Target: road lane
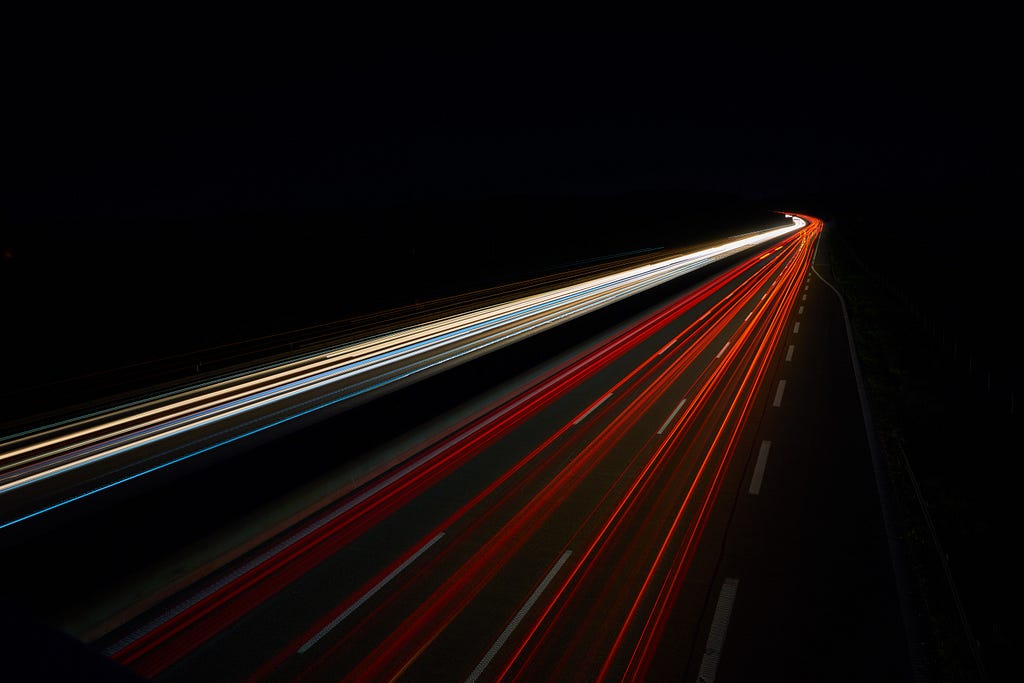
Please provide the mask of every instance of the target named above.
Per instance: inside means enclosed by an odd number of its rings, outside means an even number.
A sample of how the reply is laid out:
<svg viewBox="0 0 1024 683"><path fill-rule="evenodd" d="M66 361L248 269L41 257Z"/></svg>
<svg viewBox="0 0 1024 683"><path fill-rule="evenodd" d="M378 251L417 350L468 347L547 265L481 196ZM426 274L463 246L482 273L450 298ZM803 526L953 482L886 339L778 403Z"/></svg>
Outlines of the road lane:
<svg viewBox="0 0 1024 683"><path fill-rule="evenodd" d="M318 421L365 401L436 374L699 269L799 229L801 219L781 220L779 225L733 239L583 279L568 276L560 286L394 330L337 347L285 358L208 380L198 385L165 391L115 407L4 436L0 442L0 530L36 522L39 517L131 483L141 477L219 452L250 447L253 442Z"/></svg>
<svg viewBox="0 0 1024 683"><path fill-rule="evenodd" d="M698 680L711 650L716 648L713 681L796 680L921 681L913 666L897 578L894 571L865 427L841 305L837 294L812 271L791 314L785 355L775 367L771 382L787 381L783 402L766 407L751 441L744 476L728 487L730 503L720 513L728 527L712 565L704 569L706 583L716 595L729 582L736 582L731 615L724 632L715 631L712 612L705 611L684 680ZM822 247L815 261L818 271L827 275L828 251ZM764 465L758 455L770 441L770 457ZM758 491L751 490L757 477Z"/></svg>
<svg viewBox="0 0 1024 683"><path fill-rule="evenodd" d="M349 672L397 666L409 675L451 669L454 654L468 677L499 640L519 656L522 672L552 666L551 656L574 654L553 664L564 667L595 652L610 654L587 663L598 672L612 666L640 674L655 654L636 649L638 635L661 631L686 567L699 533L749 409L748 398L764 377L751 369L772 359L777 342L764 343L766 329L781 335L780 303L795 299L794 272L773 271L774 279L737 279L716 298L714 316L709 305L680 316L622 357L573 389L587 399L529 417L548 426L526 425L482 451L354 537L333 540L332 551L305 557L306 571L255 601L247 615L209 634L190 621L186 649L199 648L165 673L168 680L204 674L235 678L252 663L253 651L287 653L268 660L283 673L307 670L306 656L327 649L312 666L328 679ZM591 610L585 596L596 595L616 607L608 617L619 628L602 628L603 619L584 618L582 624L595 624L572 638L573 647L552 653L540 644L564 641L566 635L528 640L553 627L533 620L560 614L544 590L524 613L523 607L559 561L565 563L551 580L551 596L566 599L565 614L553 624L580 623L578 616ZM367 586L377 586L429 539L445 535L366 600ZM758 264L758 272L770 273L768 265L790 261L792 271L806 270L806 260L775 252ZM298 651L348 606L356 608L311 647ZM513 662L503 646L491 655L486 668L508 668ZM473 505L473 514L461 512L475 492L488 506ZM153 662L159 671L184 652L171 648L173 656ZM480 489L481 483L500 480L507 491ZM679 501L701 498L706 501L692 511ZM527 622L508 632L509 623L521 612ZM639 615L662 614L645 627ZM642 572L623 558L641 558ZM720 394L706 390L710 383L720 382ZM709 454L705 457L674 457L689 452ZM689 328L692 338L678 340ZM607 585L621 587L609 595Z"/></svg>

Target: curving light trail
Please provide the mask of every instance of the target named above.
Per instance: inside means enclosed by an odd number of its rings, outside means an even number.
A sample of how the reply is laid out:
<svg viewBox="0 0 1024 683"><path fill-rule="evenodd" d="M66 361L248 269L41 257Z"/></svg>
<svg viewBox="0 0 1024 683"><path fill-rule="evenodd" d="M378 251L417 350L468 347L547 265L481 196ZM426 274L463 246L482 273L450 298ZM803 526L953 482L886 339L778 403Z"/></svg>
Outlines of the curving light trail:
<svg viewBox="0 0 1024 683"><path fill-rule="evenodd" d="M803 218L787 215L783 224L688 253L681 254L546 291L384 333L309 356L297 357L19 434L0 440L0 530L210 450L314 413L366 399L430 375L658 285L706 265L801 229L807 224Z"/></svg>
<svg viewBox="0 0 1024 683"><path fill-rule="evenodd" d="M310 600L311 616L301 632L289 636L244 680L423 680L442 667L447 676L467 680L650 680L666 656L678 656L678 643L665 644L663 638L708 520L785 332L807 274L821 222L800 216L797 230L658 310L597 348L581 353L541 381L488 410L331 511L327 511L200 594L135 629L106 648L106 653L144 676L156 676L244 619L288 590L288 604L295 604L298 586L309 573L515 429L631 351L638 360L595 397L539 438L538 442L424 531L420 537L334 605ZM505 580L524 575L527 590L509 599Z"/></svg>

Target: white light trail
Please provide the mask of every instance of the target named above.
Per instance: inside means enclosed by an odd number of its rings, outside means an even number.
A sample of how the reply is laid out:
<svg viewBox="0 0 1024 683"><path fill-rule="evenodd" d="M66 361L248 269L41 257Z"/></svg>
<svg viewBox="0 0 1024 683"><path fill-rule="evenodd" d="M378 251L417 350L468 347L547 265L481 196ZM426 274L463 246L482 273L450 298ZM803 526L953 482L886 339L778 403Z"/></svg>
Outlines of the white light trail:
<svg viewBox="0 0 1024 683"><path fill-rule="evenodd" d="M419 379L656 286L714 262L805 227L803 219L792 218L787 223L706 248L618 271L588 280L377 335L307 357L299 357L91 415L0 439L0 496L119 457L119 470L129 467L156 469L224 443L353 398L397 387L400 383ZM265 425L255 428L247 423L260 421ZM94 490L109 488L109 481ZM0 519L0 528L11 524Z"/></svg>

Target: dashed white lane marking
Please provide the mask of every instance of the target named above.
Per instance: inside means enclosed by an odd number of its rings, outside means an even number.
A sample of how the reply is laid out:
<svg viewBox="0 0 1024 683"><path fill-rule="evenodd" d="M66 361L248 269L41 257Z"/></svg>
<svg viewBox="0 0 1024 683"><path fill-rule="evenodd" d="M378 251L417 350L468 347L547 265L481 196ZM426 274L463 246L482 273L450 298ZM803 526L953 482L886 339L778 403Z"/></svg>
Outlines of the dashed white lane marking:
<svg viewBox="0 0 1024 683"><path fill-rule="evenodd" d="M573 421L572 425L574 425L585 419L588 415L602 404L611 396L613 392L609 392L609 393L605 395L585 412Z"/></svg>
<svg viewBox="0 0 1024 683"><path fill-rule="evenodd" d="M298 654L303 654L312 647L330 631L367 601L389 582L421 556L427 550L444 536L444 532L441 532L418 550L340 614L311 638L304 643L298 650Z"/></svg>
<svg viewBox="0 0 1024 683"><path fill-rule="evenodd" d="M798 310L798 314L802 314L804 311L804 306L800 306Z"/></svg>
<svg viewBox="0 0 1024 683"><path fill-rule="evenodd" d="M795 346L793 345L789 345L785 359L786 362L790 362L792 359L795 348Z"/></svg>
<svg viewBox="0 0 1024 683"><path fill-rule="evenodd" d="M546 588L571 555L571 550L566 550L555 565L548 573L521 608L475 668L467 679L467 683L472 683L476 681L505 642Z"/></svg>
<svg viewBox="0 0 1024 683"><path fill-rule="evenodd" d="M665 429L672 421L678 412L683 406L688 399L684 397L679 403L657 432L658 434L662 434Z"/></svg>
<svg viewBox="0 0 1024 683"><path fill-rule="evenodd" d="M794 326L793 331L794 334L799 333L800 326L800 322L796 322Z"/></svg>
<svg viewBox="0 0 1024 683"><path fill-rule="evenodd" d="M722 586L716 607L698 677L698 683L712 683L715 679L717 668L724 643L732 608L735 601L738 585L738 579L726 578Z"/></svg>
<svg viewBox="0 0 1024 683"><path fill-rule="evenodd" d="M721 358L721 357L728 347L730 343L728 340L718 353L715 358Z"/></svg>
<svg viewBox="0 0 1024 683"><path fill-rule="evenodd" d="M786 383L786 380L783 379L779 381L773 403L773 407L779 407L781 404L782 398Z"/></svg>
<svg viewBox="0 0 1024 683"><path fill-rule="evenodd" d="M749 489L750 494L754 495L758 495L761 485L771 444L771 441L765 440L761 443L758 457L755 466Z"/></svg>

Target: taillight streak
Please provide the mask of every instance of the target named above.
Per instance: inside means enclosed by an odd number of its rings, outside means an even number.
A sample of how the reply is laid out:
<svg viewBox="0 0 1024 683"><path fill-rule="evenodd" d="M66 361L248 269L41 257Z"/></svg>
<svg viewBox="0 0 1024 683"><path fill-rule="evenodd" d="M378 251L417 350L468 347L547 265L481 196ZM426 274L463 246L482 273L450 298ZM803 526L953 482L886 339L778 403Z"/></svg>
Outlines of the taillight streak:
<svg viewBox="0 0 1024 683"><path fill-rule="evenodd" d="M764 337L752 327L741 331L741 336L732 345L734 352L718 367L731 367L739 376L736 390L724 393L734 397L725 409L731 420L721 420L698 472L711 471L705 493L696 499L699 474L692 479L693 484L669 528L618 635L603 664L601 677L609 674L634 622L646 614L643 630L634 641L637 645L626 670L632 680L641 680L664 627L667 611L674 602L683 576L715 498L758 387L762 381L807 267L806 261L796 273L781 278L790 283L788 292L776 287L763 310L769 312L763 321ZM611 547L611 537L624 523L626 517L639 501L651 495L642 487L652 487L657 480L663 496L673 489L678 477L660 476L654 466L660 454L662 463L670 463L669 453L682 445L666 440L642 472L643 485L639 480L590 547L578 554L579 561L564 579L561 590L550 598L547 609L536 619L533 627L507 662L501 678L515 668L524 676L529 661L551 632L587 575L586 565L595 566L602 556L600 547ZM616 595L630 595L623 588L623 572L629 574L629 566L638 562L639 554L616 547L616 555L604 557L602 563L618 563L617 577L606 581ZM708 392L698 391L686 412L675 425L673 436L680 437L693 431L691 420ZM579 673L584 656L575 648L567 648L560 664ZM677 539L686 509L697 506L685 540ZM706 391L722 380L720 375L708 376L703 386ZM609 601L600 599L602 617L608 618ZM583 646L590 652L601 649L595 642L588 642ZM717 449L722 454L715 466L712 457ZM653 600L651 610L644 613L643 605ZM560 667L552 671L549 667L544 671L557 677ZM578 576L576 588L567 587ZM669 569L660 569L670 559ZM738 356L740 347L744 348L744 356Z"/></svg>
<svg viewBox="0 0 1024 683"><path fill-rule="evenodd" d="M117 660L130 664L142 674L155 675L206 639L230 624L394 511L544 407L649 337L725 283L725 279L718 278L678 300L669 310L661 310L604 345L581 357L529 393L530 401L517 400L519 408L441 457L436 457L420 471L411 471L356 507L347 511L343 520L336 520L283 550L180 613L110 654Z"/></svg>
<svg viewBox="0 0 1024 683"><path fill-rule="evenodd" d="M431 643L522 545L527 537L540 527L601 459L645 413L644 401L634 401L623 406L624 399L618 398L616 404L619 412L612 422L579 453L574 456L539 493L485 544L469 562L461 566L459 574L452 578L412 615L404 621L400 630L368 656L349 674L355 678L375 678L396 676ZM616 412L616 408L606 401L610 396L618 396L621 386L635 377L648 363L642 363L596 402L584 411L584 416L601 407L600 414L595 413L593 419L599 422L601 414ZM725 322L709 325L704 341L704 348L720 331ZM326 651L311 669L323 663L332 654ZM738 300L728 306L738 311L745 303ZM556 437L578 422L578 418L565 425ZM687 348L692 355L700 351L695 345ZM439 554L433 561L440 563L446 559ZM536 450L524 460L537 459ZM664 347L647 360L655 359ZM649 389L645 393L654 394L655 390Z"/></svg>
<svg viewBox="0 0 1024 683"><path fill-rule="evenodd" d="M596 537L582 555L574 550L571 567L552 594L565 595L570 578L587 574L581 569L588 556L599 557L629 515L639 515L641 497L664 503L649 491L659 471L677 476L692 459L678 458L674 469L666 470L684 435L714 428L709 416L725 414L697 472L710 472L712 451L726 451L704 485L703 505L688 526L683 521L687 502L679 506L616 642L615 651L622 649L649 596L675 595L685 568L672 564L671 579L658 585L656 575L685 526L692 546L715 495L744 418L743 400L749 401L765 370L754 361L770 357L774 345L768 340L756 345L752 330L777 318L783 289L769 285L766 297L751 303L773 273L777 283L787 281L784 257L799 240L787 239L771 250L776 266L758 269L738 282L735 290L601 395L605 398L588 406L434 528L434 534L449 534L416 569L395 579L388 592L395 594L449 558L481 524L492 524L500 508L528 486L541 488L524 509L503 524L495 537L476 550L457 575L448 579L420 609L408 617L394 637L370 653L353 673L398 673L411 664L557 509L608 453L671 391L673 406L681 393L693 396L677 419L667 424L667 436L650 434L650 442L661 441ZM131 663L136 670L154 675L394 512L545 407L642 342L713 293L751 269L761 258L752 258L655 313L606 344L581 356L528 391L447 437L449 446L431 446L397 470L380 475L379 488L337 517L119 651L114 658ZM326 612L298 639L258 669L270 673L339 614L369 620L390 604L391 598L378 595L379 605L367 605L359 591ZM754 309L696 385L680 393L678 378L753 304ZM724 405L713 391L723 389L725 368L734 368L749 362L747 376L733 380L734 400ZM344 634L333 644L316 644L320 655L307 672L322 664L349 636ZM603 424L612 419L595 437L576 452L583 426ZM643 627L646 633L660 633L663 617L659 611ZM650 658L645 651L636 651L631 669L642 670ZM555 463L565 463L553 477L542 483L540 474ZM693 480L686 500L697 499L699 476ZM521 653L532 636L519 637L516 653ZM618 482L593 511L606 507ZM553 600L546 597L542 614L551 614ZM656 606L666 610L668 598L656 597ZM531 634L538 630L543 618L535 619Z"/></svg>

